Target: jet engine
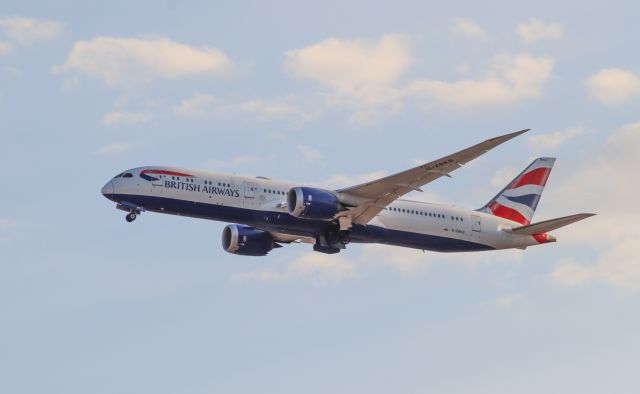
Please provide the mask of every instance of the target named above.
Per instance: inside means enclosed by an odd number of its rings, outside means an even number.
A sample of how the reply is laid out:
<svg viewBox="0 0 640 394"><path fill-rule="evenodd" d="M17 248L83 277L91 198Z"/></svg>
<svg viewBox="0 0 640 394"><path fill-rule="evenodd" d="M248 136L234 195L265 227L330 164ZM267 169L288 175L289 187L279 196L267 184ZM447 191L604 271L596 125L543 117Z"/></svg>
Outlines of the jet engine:
<svg viewBox="0 0 640 394"><path fill-rule="evenodd" d="M329 191L325 190L306 187L294 187L288 192L287 199L288 211L290 215L300 218L313 219L329 219L333 218L335 214L343 208L336 195Z"/></svg>
<svg viewBox="0 0 640 394"><path fill-rule="evenodd" d="M249 226L237 224L228 224L224 229L222 235L222 245L225 251L234 254L248 256L264 256L275 247L280 247L281 245L276 244L271 234L269 233Z"/></svg>

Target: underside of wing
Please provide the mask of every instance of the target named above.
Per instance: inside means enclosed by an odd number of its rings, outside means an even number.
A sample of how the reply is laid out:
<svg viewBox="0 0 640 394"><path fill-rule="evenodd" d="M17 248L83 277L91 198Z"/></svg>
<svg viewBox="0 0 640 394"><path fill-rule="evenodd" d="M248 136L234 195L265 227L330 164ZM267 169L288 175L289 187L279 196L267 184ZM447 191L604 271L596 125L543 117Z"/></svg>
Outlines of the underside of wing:
<svg viewBox="0 0 640 394"><path fill-rule="evenodd" d="M400 197L412 191L421 191L420 187L443 176L450 177L450 173L472 160L480 156L499 145L530 130L526 129L490 139L455 153L405 171L376 180L351 187L338 190L341 200L346 202L353 207L341 213L337 216L349 216L354 224L366 224L387 206Z"/></svg>
<svg viewBox="0 0 640 394"><path fill-rule="evenodd" d="M283 243L302 243L315 244L316 240L314 238L302 236L280 232L272 231L268 231L276 242Z"/></svg>

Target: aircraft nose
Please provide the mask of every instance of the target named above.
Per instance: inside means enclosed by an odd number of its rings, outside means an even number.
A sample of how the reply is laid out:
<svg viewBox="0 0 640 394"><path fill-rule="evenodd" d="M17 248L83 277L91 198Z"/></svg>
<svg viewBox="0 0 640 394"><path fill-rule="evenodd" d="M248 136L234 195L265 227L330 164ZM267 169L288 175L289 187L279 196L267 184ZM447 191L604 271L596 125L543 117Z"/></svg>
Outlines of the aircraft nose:
<svg viewBox="0 0 640 394"><path fill-rule="evenodd" d="M114 194L113 182L111 181L110 181L106 183L101 190L102 195L108 198L112 195Z"/></svg>

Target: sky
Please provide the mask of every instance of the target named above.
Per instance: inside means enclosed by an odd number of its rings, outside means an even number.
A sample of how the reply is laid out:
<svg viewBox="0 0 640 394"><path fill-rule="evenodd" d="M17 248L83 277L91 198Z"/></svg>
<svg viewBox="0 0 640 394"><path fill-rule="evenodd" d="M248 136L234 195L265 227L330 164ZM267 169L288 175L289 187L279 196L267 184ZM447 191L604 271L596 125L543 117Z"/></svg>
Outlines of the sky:
<svg viewBox="0 0 640 394"><path fill-rule="evenodd" d="M640 164L640 59L637 49L639 4L631 1L446 2L306 1L117 1L101 2L7 0L0 9L0 162L7 170L0 185L0 390L5 393L302 393L468 393L638 393L640 343L640 213L635 173ZM147 213L131 224L99 193L103 183L122 170L145 165L171 165L271 178L335 188L397 172L498 135L526 128L532 130L409 197L472 209L482 206L536 156L558 157L534 220L594 211L598 216L556 231L558 242L525 250L464 254L444 254L373 245L352 245L338 255L316 254L305 244L276 249L264 258L234 256L221 250L222 223Z"/></svg>

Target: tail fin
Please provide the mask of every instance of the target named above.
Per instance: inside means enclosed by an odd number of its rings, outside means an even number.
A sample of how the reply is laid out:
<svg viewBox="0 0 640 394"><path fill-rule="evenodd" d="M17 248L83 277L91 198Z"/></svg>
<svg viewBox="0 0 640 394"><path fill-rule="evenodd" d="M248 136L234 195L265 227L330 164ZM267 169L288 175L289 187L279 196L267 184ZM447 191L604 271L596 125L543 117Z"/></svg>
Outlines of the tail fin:
<svg viewBox="0 0 640 394"><path fill-rule="evenodd" d="M552 168L555 162L555 158L544 157L537 159L531 164L490 201L484 206L477 210L513 221L524 225L530 224L534 213L539 201Z"/></svg>

